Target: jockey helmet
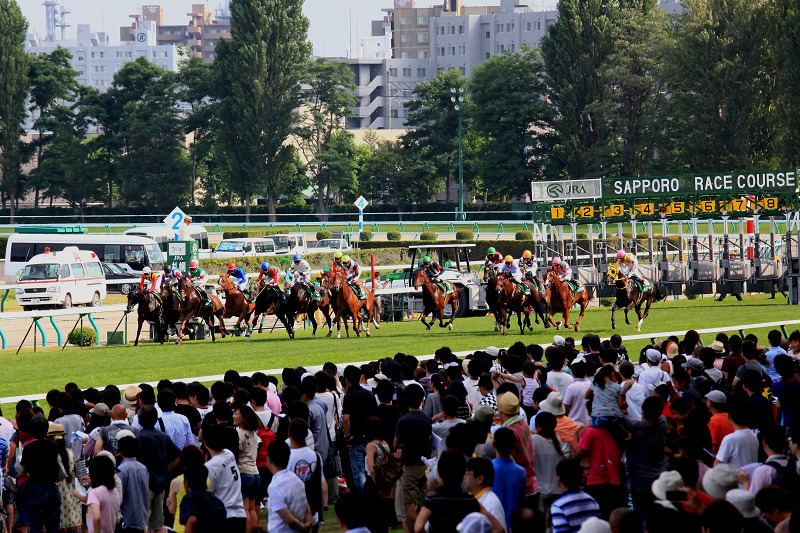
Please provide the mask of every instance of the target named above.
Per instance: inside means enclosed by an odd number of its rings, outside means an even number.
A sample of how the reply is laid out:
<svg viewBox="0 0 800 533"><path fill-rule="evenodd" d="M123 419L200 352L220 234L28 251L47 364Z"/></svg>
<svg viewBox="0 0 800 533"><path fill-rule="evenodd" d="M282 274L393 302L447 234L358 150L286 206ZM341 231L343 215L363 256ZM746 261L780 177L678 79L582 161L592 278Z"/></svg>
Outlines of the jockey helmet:
<svg viewBox="0 0 800 533"><path fill-rule="evenodd" d="M261 270L267 270L270 268L270 264L267 262L263 262L261 265Z"/></svg>
<svg viewBox="0 0 800 533"><path fill-rule="evenodd" d="M232 270L236 269L236 264L232 262L228 264L227 267L228 270Z"/></svg>
<svg viewBox="0 0 800 533"><path fill-rule="evenodd" d="M555 265L561 265L562 263L562 261L560 257L554 257L552 262L554 266Z"/></svg>
<svg viewBox="0 0 800 533"><path fill-rule="evenodd" d="M524 259L528 259L532 258L532 252L529 250L525 250L522 255L522 256Z"/></svg>
<svg viewBox="0 0 800 533"><path fill-rule="evenodd" d="M330 269L330 267L328 266L323 266L322 268L322 272L329 271Z"/></svg>
<svg viewBox="0 0 800 533"><path fill-rule="evenodd" d="M301 261L302 259L301 255L299 254L295 254L292 259L294 260L292 261Z"/></svg>
<svg viewBox="0 0 800 533"><path fill-rule="evenodd" d="M496 249L493 247L489 247L487 251L487 255L493 255L496 253Z"/></svg>
<svg viewBox="0 0 800 533"><path fill-rule="evenodd" d="M198 261L194 260L189 263L189 268L191 269L195 269L199 267L199 265Z"/></svg>
<svg viewBox="0 0 800 533"><path fill-rule="evenodd" d="M337 251L333 253L334 258L341 258L343 255L341 251Z"/></svg>
<svg viewBox="0 0 800 533"><path fill-rule="evenodd" d="M177 278L179 278L182 276L180 271L177 269L173 269L172 271L172 275Z"/></svg>
<svg viewBox="0 0 800 533"><path fill-rule="evenodd" d="M422 259L422 263L424 264L428 264L431 262L431 258L428 256L424 256Z"/></svg>
<svg viewBox="0 0 800 533"><path fill-rule="evenodd" d="M506 255L508 256L505 256L504 260L506 264L511 264L513 261L513 257L510 255Z"/></svg>
<svg viewBox="0 0 800 533"><path fill-rule="evenodd" d="M147 266L145 266L142 271L143 274L148 274L152 272L151 268Z"/></svg>
<svg viewBox="0 0 800 533"><path fill-rule="evenodd" d="M341 259L343 263L350 263L351 259L349 256L345 255Z"/></svg>
<svg viewBox="0 0 800 533"><path fill-rule="evenodd" d="M619 260L620 259L624 258L626 254L625 253L623 250L618 250L616 256Z"/></svg>

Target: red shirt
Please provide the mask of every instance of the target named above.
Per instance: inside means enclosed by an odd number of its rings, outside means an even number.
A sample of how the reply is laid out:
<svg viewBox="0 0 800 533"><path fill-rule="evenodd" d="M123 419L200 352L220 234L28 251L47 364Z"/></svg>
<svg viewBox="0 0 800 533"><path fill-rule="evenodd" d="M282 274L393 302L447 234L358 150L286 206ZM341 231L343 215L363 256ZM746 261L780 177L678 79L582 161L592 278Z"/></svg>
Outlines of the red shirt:
<svg viewBox="0 0 800 533"><path fill-rule="evenodd" d="M621 454L619 448L610 433L606 429L587 427L581 434L577 447L586 451L584 457L588 463L589 469L587 480L587 485L597 485L609 483L613 485L620 485L620 468Z"/></svg>
<svg viewBox="0 0 800 533"><path fill-rule="evenodd" d="M514 459L517 464L525 468L526 472L526 495L531 495L536 493L539 489L538 483L536 479L533 463L533 451L531 433L527 424L521 420L507 427L516 434L516 442Z"/></svg>
<svg viewBox="0 0 800 533"><path fill-rule="evenodd" d="M714 413L708 423L708 427L711 435L712 444L719 446L725 436L733 432L734 430L726 413Z"/></svg>

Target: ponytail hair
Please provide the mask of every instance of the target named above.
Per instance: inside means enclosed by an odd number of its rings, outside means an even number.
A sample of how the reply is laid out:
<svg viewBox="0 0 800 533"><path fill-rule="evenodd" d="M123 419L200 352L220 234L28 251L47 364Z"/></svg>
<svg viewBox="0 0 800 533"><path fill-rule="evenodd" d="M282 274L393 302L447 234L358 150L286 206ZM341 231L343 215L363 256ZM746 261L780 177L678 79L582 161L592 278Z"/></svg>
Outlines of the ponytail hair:
<svg viewBox="0 0 800 533"><path fill-rule="evenodd" d="M605 364L599 369L595 375L593 380L593 384L597 386L601 389L604 389L605 385L605 378L610 376L614 374L615 370L613 364Z"/></svg>
<svg viewBox="0 0 800 533"><path fill-rule="evenodd" d="M559 455L563 456L563 451L561 447L561 443L556 434L555 430L557 423L557 417L551 413L543 411L541 411L536 415L535 424L539 435L544 438L550 439Z"/></svg>

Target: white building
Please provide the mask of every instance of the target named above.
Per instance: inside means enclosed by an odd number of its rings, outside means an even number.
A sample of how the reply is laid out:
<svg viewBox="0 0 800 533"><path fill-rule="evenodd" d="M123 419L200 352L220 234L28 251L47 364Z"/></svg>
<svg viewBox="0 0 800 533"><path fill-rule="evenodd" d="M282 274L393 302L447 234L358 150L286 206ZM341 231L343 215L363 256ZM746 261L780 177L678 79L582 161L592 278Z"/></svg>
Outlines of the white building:
<svg viewBox="0 0 800 533"><path fill-rule="evenodd" d="M135 35L135 41L113 46L109 45L108 33L94 31L90 25L78 25L77 41L67 42L46 42L35 35L28 35L26 50L31 54L39 54L52 52L58 46L65 48L72 54L71 66L78 72L77 80L79 84L96 88L100 91L104 91L112 85L114 74L120 70L124 64L139 57L144 57L168 71L178 71L179 56L176 45L156 45L156 24L152 21L142 21Z"/></svg>

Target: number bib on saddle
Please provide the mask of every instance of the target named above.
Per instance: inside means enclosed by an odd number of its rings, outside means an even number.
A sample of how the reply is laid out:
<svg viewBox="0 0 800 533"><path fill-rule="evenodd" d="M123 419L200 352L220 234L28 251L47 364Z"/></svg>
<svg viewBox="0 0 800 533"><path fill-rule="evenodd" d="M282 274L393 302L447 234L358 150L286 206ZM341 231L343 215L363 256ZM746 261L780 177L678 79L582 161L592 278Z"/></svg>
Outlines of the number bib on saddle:
<svg viewBox="0 0 800 533"><path fill-rule="evenodd" d="M576 295L586 290L583 284L580 280L568 280L569 285L572 289L574 295Z"/></svg>
<svg viewBox="0 0 800 533"><path fill-rule="evenodd" d="M444 293L445 296L449 295L454 293L454 287L452 283L448 281L440 281L436 283Z"/></svg>
<svg viewBox="0 0 800 533"><path fill-rule="evenodd" d="M515 281L517 280L512 280L515 284L520 290L523 294L525 296L529 296L531 293L530 289L528 286L521 282Z"/></svg>
<svg viewBox="0 0 800 533"><path fill-rule="evenodd" d="M367 295L363 288L358 285L353 284L351 283L352 284L348 284L353 291L357 296L359 300L363 300L367 299Z"/></svg>

